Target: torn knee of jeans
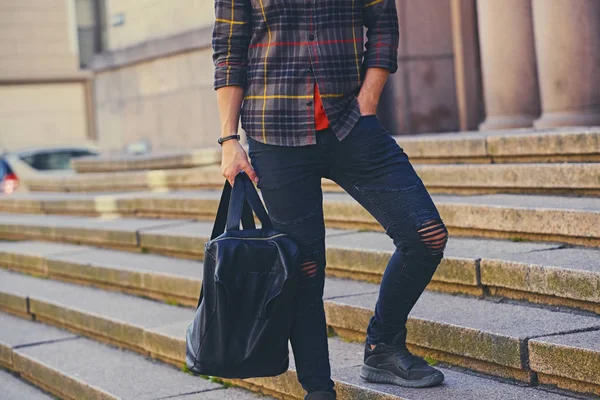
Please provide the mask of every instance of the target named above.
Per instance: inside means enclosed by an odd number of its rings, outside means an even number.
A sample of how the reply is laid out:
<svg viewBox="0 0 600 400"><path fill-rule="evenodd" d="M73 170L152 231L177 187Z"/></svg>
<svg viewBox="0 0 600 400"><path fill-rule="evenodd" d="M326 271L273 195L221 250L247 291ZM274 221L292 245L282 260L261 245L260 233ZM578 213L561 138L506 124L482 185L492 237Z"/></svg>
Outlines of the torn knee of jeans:
<svg viewBox="0 0 600 400"><path fill-rule="evenodd" d="M316 276L317 272L317 265L316 261L307 261L303 263L302 263L300 268L301 274L305 277L312 278Z"/></svg>
<svg viewBox="0 0 600 400"><path fill-rule="evenodd" d="M442 255L446 246L448 238L448 233L447 229L442 221L438 219L433 219L424 223L418 230L421 241L430 255Z"/></svg>

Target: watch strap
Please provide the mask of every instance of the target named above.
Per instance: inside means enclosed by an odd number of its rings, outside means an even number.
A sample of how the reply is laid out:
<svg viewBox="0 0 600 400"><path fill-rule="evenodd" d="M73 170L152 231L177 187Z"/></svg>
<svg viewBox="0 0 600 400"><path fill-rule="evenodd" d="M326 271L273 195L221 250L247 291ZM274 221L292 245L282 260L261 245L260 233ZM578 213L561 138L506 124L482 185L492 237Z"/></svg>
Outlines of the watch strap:
<svg viewBox="0 0 600 400"><path fill-rule="evenodd" d="M221 146L222 144L222 143L228 140L230 140L235 139L239 141L240 139L240 135L238 134L234 134L232 135L226 136L224 137L220 137L218 140L218 142Z"/></svg>

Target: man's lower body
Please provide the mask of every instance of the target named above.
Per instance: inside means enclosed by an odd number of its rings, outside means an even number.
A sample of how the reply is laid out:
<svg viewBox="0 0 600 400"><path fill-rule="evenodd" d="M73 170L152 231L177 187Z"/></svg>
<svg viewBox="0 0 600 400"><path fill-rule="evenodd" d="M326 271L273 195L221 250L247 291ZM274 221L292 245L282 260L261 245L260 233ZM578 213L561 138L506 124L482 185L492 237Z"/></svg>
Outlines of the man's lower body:
<svg viewBox="0 0 600 400"><path fill-rule="evenodd" d="M383 127L376 116L362 116L348 136L340 142L330 129L317 132L317 145L293 147L267 145L249 138L249 157L259 177L258 185L275 228L290 235L299 246L302 256L301 275L291 339L299 381L307 392L334 392L330 372L325 315L322 301L325 275L325 234L321 178L326 177L336 182L374 216L394 242L396 249L385 270L374 314L369 323L365 348L365 363L361 374L366 380L416 387L432 386L443 381L443 375L406 350L406 323L409 313L431 279L442 258L447 239L447 231L431 198L409 161L408 157Z"/></svg>

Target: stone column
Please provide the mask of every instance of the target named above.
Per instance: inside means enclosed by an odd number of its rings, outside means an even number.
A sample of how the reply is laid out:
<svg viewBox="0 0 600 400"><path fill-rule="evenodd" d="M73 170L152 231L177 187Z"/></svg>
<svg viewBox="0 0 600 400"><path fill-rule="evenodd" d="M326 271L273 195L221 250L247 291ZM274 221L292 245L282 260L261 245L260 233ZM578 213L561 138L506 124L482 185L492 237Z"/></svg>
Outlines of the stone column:
<svg viewBox="0 0 600 400"><path fill-rule="evenodd" d="M540 114L540 104L535 55L532 11L531 0L478 0L478 16L483 85L486 113L486 120L480 125L479 130L506 129L532 126L534 121Z"/></svg>
<svg viewBox="0 0 600 400"><path fill-rule="evenodd" d="M583 125L600 125L600 0L533 0L533 12L538 70L542 101L542 116L534 122L536 128Z"/></svg>
<svg viewBox="0 0 600 400"><path fill-rule="evenodd" d="M449 0L396 0L400 31L400 43L398 54L398 71L390 76L384 97L379 101L382 121L388 130L394 134L454 131L459 130L459 123L454 71L454 54L452 36L452 24Z"/></svg>
<svg viewBox="0 0 600 400"><path fill-rule="evenodd" d="M450 0L454 57L454 72L456 83L456 93L460 130L464 131L477 129L483 113L483 105L481 71L477 29L476 0Z"/></svg>

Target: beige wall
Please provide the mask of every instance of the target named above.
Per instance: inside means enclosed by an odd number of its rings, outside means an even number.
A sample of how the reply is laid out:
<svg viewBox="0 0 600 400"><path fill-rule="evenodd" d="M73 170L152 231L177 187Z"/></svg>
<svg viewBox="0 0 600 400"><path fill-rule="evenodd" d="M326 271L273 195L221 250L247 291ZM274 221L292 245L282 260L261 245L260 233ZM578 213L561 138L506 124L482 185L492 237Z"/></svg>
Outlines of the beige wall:
<svg viewBox="0 0 600 400"><path fill-rule="evenodd" d="M86 87L89 77L79 71L78 46L76 31L74 0L0 0L0 148L12 149L20 147L84 142L89 136L88 104Z"/></svg>
<svg viewBox="0 0 600 400"><path fill-rule="evenodd" d="M152 143L153 151L163 151L173 149L182 149L214 145L219 133L218 114L213 86L213 75L212 52L210 48L180 54L98 73L95 80L98 141L101 147L109 151L120 151L126 145L133 142L146 139Z"/></svg>
<svg viewBox="0 0 600 400"><path fill-rule="evenodd" d="M4 78L16 76L32 76L71 73L79 69L74 9L72 0L0 0L0 78Z"/></svg>
<svg viewBox="0 0 600 400"><path fill-rule="evenodd" d="M82 143L87 137L87 114L85 98L85 83L49 83L49 84L5 85L0 86L0 149L6 148L11 149L22 147L72 143Z"/></svg>
<svg viewBox="0 0 600 400"><path fill-rule="evenodd" d="M107 0L107 14L109 22L108 40L110 49L123 48L150 39L178 33L211 24L214 18L213 2L208 0ZM114 27L110 26L110 16L121 13L125 15L125 21L123 25Z"/></svg>

